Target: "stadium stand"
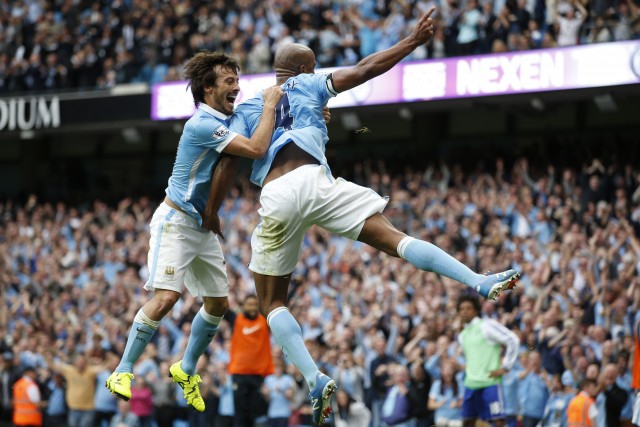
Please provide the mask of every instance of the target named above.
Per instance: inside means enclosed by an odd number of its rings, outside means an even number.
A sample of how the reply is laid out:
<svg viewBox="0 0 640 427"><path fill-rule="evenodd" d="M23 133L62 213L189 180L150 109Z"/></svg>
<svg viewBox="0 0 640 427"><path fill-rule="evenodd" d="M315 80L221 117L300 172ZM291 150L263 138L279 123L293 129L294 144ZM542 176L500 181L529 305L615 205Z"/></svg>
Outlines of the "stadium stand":
<svg viewBox="0 0 640 427"><path fill-rule="evenodd" d="M435 243L479 271L518 268L525 274L517 291L483 304L483 314L508 326L520 336L522 361L513 374L529 374L528 353L535 349L541 356L542 373L553 403L561 392L572 393L582 378L601 380L599 370L609 363L617 364L617 384L628 392L630 385L629 355L634 354L633 327L640 311L640 170L631 157L628 164L593 160L579 169L546 163L530 165L524 157L509 165L498 159L492 167L463 170L459 165L442 163L423 170L407 168L397 173L388 172L383 162L374 168L358 166L350 170L351 179L392 197L385 214L399 228ZM52 356L63 362L73 362L80 354L88 357L90 367L107 366L122 350L134 312L148 297L141 287L146 278L147 228L155 203L146 198L122 200L116 207L96 201L78 207L40 201L34 196L20 204L7 199L0 204L0 352L3 356L0 379L13 377L27 365L36 368L43 391L50 401L62 385L47 361ZM459 373L464 362L456 337L462 325L456 311L456 298L467 290L462 285L419 270L368 248L313 228L308 236L291 291L291 310L301 323L305 340L322 369L337 378L350 399L340 397L337 426L355 410L360 414L381 409L370 404L375 386L385 391L392 383L370 365L383 354L389 375L400 365L411 367L413 405L426 405L426 395L417 392L438 380L438 390L432 389L431 398L440 399L442 373ZM152 386L158 424L175 419L175 425L196 425L198 414L186 411L181 392L171 391L174 386L163 381L168 364L180 357L195 308L194 299L187 294L165 321L149 349L135 367L135 375L146 378ZM226 238L225 247L231 287L230 300L233 309L254 287L246 266L250 255L250 234L257 221L257 192L245 183L242 197L228 197L221 211ZM207 353L202 390L207 402L206 418L224 426L230 422L229 389L225 368L228 361L229 329L224 326ZM296 382L289 425L310 425L302 377L290 366L286 369ZM425 425L433 426L433 411L414 414ZM2 389L2 420L6 422L9 408ZM455 397L448 400L448 417L456 417ZM620 415L621 419L630 419L630 406ZM523 415L516 404L514 415Z"/></svg>
<svg viewBox="0 0 640 427"><path fill-rule="evenodd" d="M244 74L262 73L271 71L273 54L280 45L294 41L308 45L316 52L320 67L348 65L373 52L390 46L404 36L412 21L434 3L439 7L438 31L430 44L416 51L408 60L493 52L515 51L580 44L634 39L640 37L640 7L635 0L491 0L459 2L455 0L436 2L430 0L408 1L339 1L319 0L308 2L289 0L249 1L164 1L156 0L80 1L2 0L0 4L0 93L49 90L106 89L122 83L146 82L151 84L168 80L179 80L182 65L187 58L201 49L222 50L239 58Z"/></svg>

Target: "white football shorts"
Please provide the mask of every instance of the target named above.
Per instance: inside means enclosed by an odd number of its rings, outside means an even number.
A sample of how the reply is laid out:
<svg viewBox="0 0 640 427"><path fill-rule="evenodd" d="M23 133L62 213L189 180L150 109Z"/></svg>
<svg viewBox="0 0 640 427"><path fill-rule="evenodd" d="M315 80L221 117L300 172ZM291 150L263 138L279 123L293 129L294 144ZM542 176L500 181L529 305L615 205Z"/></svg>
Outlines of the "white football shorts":
<svg viewBox="0 0 640 427"><path fill-rule="evenodd" d="M304 165L266 184L262 189L260 197L261 207L258 212L262 218L253 233L251 242L252 256L249 270L263 275L282 276L292 273L301 255L303 241L306 231L313 225L317 225L331 232L353 240L357 239L367 218L384 209L388 202L388 198L383 198L371 189L353 183L340 178L334 179L324 165Z"/></svg>
<svg viewBox="0 0 640 427"><path fill-rule="evenodd" d="M150 224L150 247L148 257L149 279L143 288L147 290L159 289L170 290L181 293L183 284L193 296L218 297L224 297L228 295L229 286L223 254L218 238L215 234L208 230L201 228L197 220L180 211L172 208L163 202L155 211Z"/></svg>

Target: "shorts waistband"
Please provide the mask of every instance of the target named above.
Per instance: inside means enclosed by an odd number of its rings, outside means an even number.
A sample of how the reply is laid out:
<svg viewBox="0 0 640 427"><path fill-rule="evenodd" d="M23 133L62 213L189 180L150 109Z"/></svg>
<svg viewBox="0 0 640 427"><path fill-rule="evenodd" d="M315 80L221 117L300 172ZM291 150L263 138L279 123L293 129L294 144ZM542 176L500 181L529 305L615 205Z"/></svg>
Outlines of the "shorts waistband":
<svg viewBox="0 0 640 427"><path fill-rule="evenodd" d="M157 210L162 213L170 214L172 219L178 219L178 221L183 223L193 228L200 229L201 227L197 220L180 210L176 209L163 201L159 206Z"/></svg>
<svg viewBox="0 0 640 427"><path fill-rule="evenodd" d="M304 173L307 169L316 168L324 168L325 171L328 171L328 168L323 164L306 164L300 166L293 170L273 180L266 184L261 188L265 189L274 183L281 182L287 179L292 179L295 175ZM327 174L329 172L324 172Z"/></svg>

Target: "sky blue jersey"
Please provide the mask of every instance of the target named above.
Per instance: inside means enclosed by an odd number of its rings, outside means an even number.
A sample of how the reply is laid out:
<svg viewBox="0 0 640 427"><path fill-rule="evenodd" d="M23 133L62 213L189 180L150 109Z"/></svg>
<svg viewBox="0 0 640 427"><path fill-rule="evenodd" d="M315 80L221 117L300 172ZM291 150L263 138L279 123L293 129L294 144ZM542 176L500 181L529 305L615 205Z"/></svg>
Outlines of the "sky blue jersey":
<svg viewBox="0 0 640 427"><path fill-rule="evenodd" d="M332 85L330 75L316 74L301 74L287 80L282 86L284 93L276 109L275 128L270 146L266 155L261 159L254 161L252 168L251 181L257 185L261 186L278 151L287 143L291 141L318 160L322 164L326 165L325 148L328 138L326 123L322 114L322 109L327 103L330 98L337 95ZM258 126L263 106L263 99L261 93L237 106L231 120L230 130L250 138Z"/></svg>
<svg viewBox="0 0 640 427"><path fill-rule="evenodd" d="M202 223L201 214L205 209L209 196L212 170L220 158L220 153L238 134L229 130L229 117L217 111L202 102L192 117L186 122L178 147L176 158L166 192L168 197L187 214Z"/></svg>

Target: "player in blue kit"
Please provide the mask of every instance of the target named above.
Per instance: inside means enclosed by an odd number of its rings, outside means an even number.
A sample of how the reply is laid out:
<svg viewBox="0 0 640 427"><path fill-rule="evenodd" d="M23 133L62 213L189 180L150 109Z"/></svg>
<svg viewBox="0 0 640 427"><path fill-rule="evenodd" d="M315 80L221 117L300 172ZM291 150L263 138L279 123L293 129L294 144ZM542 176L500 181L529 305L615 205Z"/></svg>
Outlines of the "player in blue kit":
<svg viewBox="0 0 640 427"><path fill-rule="evenodd" d="M203 305L192 322L190 335L183 359L170 366L171 377L183 388L187 403L202 413L206 409L197 384L202 381L195 371L197 361L209 345L228 306L228 284L221 247L217 236L211 230L204 228L202 214L209 200L212 172L224 154L257 159L265 154L272 137L276 106L282 95L282 89L278 87L269 88L263 93L264 107L255 132L250 139L229 130L229 116L233 113L234 103L239 91L238 64L234 59L222 53L201 52L191 58L185 66L184 74L189 83L197 110L186 123L179 143L176 158L164 201L155 212L150 224L150 248L148 257L149 277L144 289L155 291L153 296L136 314L120 364L106 381L106 388L124 400L130 400L134 365L155 333L161 320L171 309L180 297L183 285L195 296L203 297Z"/></svg>
<svg viewBox="0 0 640 427"><path fill-rule="evenodd" d="M300 256L305 233L314 224L339 235L366 243L392 256L401 257L422 270L435 272L459 281L473 288L485 297L493 299L503 290L513 288L520 274L512 270L488 276L477 274L460 262L432 244L412 238L394 228L381 214L388 201L372 190L332 176L324 154L328 136L322 110L330 98L385 73L419 46L427 42L433 33L433 23L430 17L436 8L431 8L417 23L410 36L388 49L363 58L355 67L336 71L328 75L315 75L315 55L308 47L298 44L287 45L277 51L274 62L277 84L282 86L284 94L276 110L275 132L267 154L261 159L254 162L251 177L252 182L262 187L259 212L261 219L252 236L252 258L249 268L253 271L261 311L266 317L273 335L285 354L303 374L310 389L314 423L320 425L330 412L330 399L336 388L334 381L320 372L304 345L300 327L286 307L286 298L291 275ZM230 128L240 134L252 135L259 121L263 105L260 95L237 106Z"/></svg>

